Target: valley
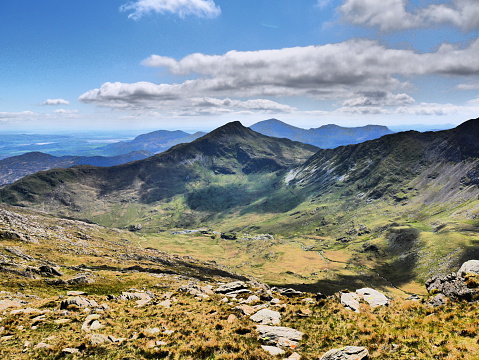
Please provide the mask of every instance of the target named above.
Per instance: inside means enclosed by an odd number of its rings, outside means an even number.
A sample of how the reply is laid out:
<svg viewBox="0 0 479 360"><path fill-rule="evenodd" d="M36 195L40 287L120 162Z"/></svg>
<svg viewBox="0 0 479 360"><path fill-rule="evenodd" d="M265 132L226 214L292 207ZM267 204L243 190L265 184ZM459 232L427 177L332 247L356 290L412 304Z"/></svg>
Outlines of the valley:
<svg viewBox="0 0 479 360"><path fill-rule="evenodd" d="M363 143L324 150L285 139L267 137L242 126L239 122L230 123L190 143L178 145L167 151L144 160L107 168L83 166L66 169L57 169L28 176L0 190L0 199L7 203L35 208L56 215L89 220L104 226L128 229L138 227L138 233L158 241L166 250L185 254L195 248L195 256L207 260L212 247L230 254L220 258L224 264L236 266L244 273L264 277L267 282L295 285L325 292L359 281L365 273L369 273L374 284L381 284L382 277L395 287L411 292L436 272L446 272L471 256L475 256L475 220L479 211L477 179L478 152L474 137L479 130L479 120L471 120L452 130L421 133L412 131L389 135ZM197 237L190 235L183 246L175 246L175 236L166 235L169 231L196 228L210 228L217 232L234 233L239 239L246 234L272 234L275 240L270 243L258 241L221 241L222 246L214 245L220 235ZM294 266L274 275L268 271L293 262L299 256L298 264L318 264L309 269L307 265L297 270ZM339 254L344 264L327 261L328 253ZM305 251L299 246L301 242L315 251ZM251 249L256 249L257 260L251 257ZM393 239L407 239L396 244ZM155 247L155 241L148 240L149 245Z"/></svg>
<svg viewBox="0 0 479 360"><path fill-rule="evenodd" d="M2 273L0 308L7 304L0 319L1 339L11 345L1 355L33 359L51 356L117 358L133 353L145 358L196 359L233 359L239 351L244 359L272 359L264 348L268 343L258 337L249 316L237 309L252 294L258 295L257 306L280 310L283 324L308 334L298 349L303 359L318 359L321 354L352 336L367 348L374 359L460 357L477 345L477 333L471 330L470 320L477 310L471 303L450 301L436 305L438 294L425 287L429 279L456 271L466 261L479 258L479 190L477 185L479 118L447 131L419 133L414 131L392 134L357 144L324 149L294 141L262 135L233 121L191 142L175 146L152 157L110 167L78 166L48 170L33 174L1 188L0 269ZM107 309L82 310L77 305L68 310L64 336L56 336L62 300L68 291L81 291L99 303L107 299ZM344 306L342 296L358 289L374 289L385 294L392 302L389 308L370 309L362 302L359 314ZM447 342L439 331L430 332L422 319L440 306L441 311L431 326L445 323L454 316L461 331L448 330ZM248 294L225 299L211 289L236 281L247 282ZM10 304L35 306L41 319L30 322L28 315L16 320L17 328L7 325L16 315ZM151 335L144 320L131 321L132 314L140 319L159 317L158 328L173 329L174 337ZM207 340L195 342L181 329L186 321ZM91 326L97 318L99 330L73 335L80 322ZM296 345L280 347L286 356L296 356ZM97 344L90 334L104 334L112 337ZM213 319L214 328L198 321L197 316ZM386 336L391 316L397 329ZM469 288L476 289L474 277L465 277ZM119 325L125 318L132 324L124 331ZM120 296L137 301L127 305L118 300ZM175 311L186 311L186 318L178 319ZM411 334L403 329L421 323ZM407 341L412 335L419 339L414 344ZM276 297L280 303L267 303Z"/></svg>

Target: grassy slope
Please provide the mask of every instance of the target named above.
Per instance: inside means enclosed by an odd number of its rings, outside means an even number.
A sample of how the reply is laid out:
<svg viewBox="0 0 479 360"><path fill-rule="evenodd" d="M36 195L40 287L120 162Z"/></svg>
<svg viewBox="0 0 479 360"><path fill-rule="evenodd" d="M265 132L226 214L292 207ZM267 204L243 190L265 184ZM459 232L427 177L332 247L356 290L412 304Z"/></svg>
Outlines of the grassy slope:
<svg viewBox="0 0 479 360"><path fill-rule="evenodd" d="M217 280L232 280L207 272L215 269L214 265L189 258L177 257L144 248L153 241L158 244L163 238L159 236L150 238L127 232L112 230L89 224L57 218L19 208L1 207L0 221L1 229L27 236L39 243L28 243L5 237L0 241L0 255L18 264L17 268L37 267L47 261L54 262L64 274L62 278L67 279L82 273L95 280L93 284L75 285L46 285L46 276L24 277L3 271L7 266L3 260L0 284L0 306L8 299L22 300L21 309L32 308L43 312L15 314L10 307L0 311L0 357L16 359L53 359L57 358L78 359L87 357L91 359L238 359L274 359L263 350L253 322L233 309L237 302L222 303L223 295L213 295L206 299L200 300L178 289L183 285L193 282L200 286L215 285ZM475 320L479 315L477 305L464 303L451 303L439 309L433 309L420 302L404 300L405 294L392 294L393 300L389 307L373 309L363 305L361 313L357 314L344 308L336 297L318 302L304 299L312 294L289 299L275 293L281 301L281 325L292 327L307 334L296 350L305 359L316 359L330 349L348 345L367 346L373 359L477 359L479 337ZM95 311L103 328L91 332L126 339L119 343L90 344L90 334L81 330L82 324L91 312L71 305L67 311L60 310L60 304L69 290L85 291L87 298L109 306L109 311ZM172 300L171 307L167 308L151 303L139 308L134 300L126 301L108 299L107 294L117 295L132 288L153 292L158 303L168 297ZM230 248L219 245L220 239L213 239L202 245L216 256L242 257L247 249L239 251L233 242ZM194 236L173 237L181 250L188 241L188 247L199 244ZM281 253L287 241L282 240L277 242L261 242L266 249ZM7 247L15 247L32 258L24 260L7 251ZM156 328L173 331L169 334L151 335L146 329ZM346 260L341 252L330 251L326 254L337 261ZM129 271L125 268L134 265L149 268L147 272ZM313 246L319 238L303 239L305 246ZM80 349L80 353L68 355L62 351L66 348ZM194 247L191 254L202 255L203 251ZM35 348L42 342L49 345L48 349ZM162 259L163 263L152 261L151 255ZM310 316L300 317L298 311L307 314L310 310ZM237 317L229 320L233 313ZM286 357L293 351L287 350Z"/></svg>

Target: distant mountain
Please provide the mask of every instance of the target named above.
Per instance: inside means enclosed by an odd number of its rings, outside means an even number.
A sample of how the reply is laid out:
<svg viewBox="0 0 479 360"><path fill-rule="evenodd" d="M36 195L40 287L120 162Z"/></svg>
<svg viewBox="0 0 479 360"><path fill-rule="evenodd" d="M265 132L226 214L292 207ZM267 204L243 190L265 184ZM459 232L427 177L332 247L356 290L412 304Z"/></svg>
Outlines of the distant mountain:
<svg viewBox="0 0 479 360"><path fill-rule="evenodd" d="M0 189L0 201L14 205L32 207L53 214L90 220L106 226L125 227L141 224L143 232L157 232L164 229L210 227L220 231L278 235L296 239L302 246L316 252L330 252L324 259L362 270L369 268L394 284L407 286L413 280L424 280L479 256L479 199L479 119L473 119L451 130L424 133L413 131L391 134L358 144L322 149L285 139L262 135L234 121L190 143L177 145L166 151L146 159L112 167L78 166L35 173ZM345 275L333 281L349 281L358 279ZM280 248L271 249L271 256L285 250Z"/></svg>
<svg viewBox="0 0 479 360"><path fill-rule="evenodd" d="M96 156L66 156L58 157L39 152L31 152L21 155L7 158L0 161L0 185L12 183L25 176L41 171L48 170L54 168L66 168L78 165L91 165L104 167L117 165L146 158L153 155L146 151L136 151L124 155L120 155L112 157Z"/></svg>
<svg viewBox="0 0 479 360"><path fill-rule="evenodd" d="M3 188L0 192L0 199L5 202L41 208L59 214L92 219L107 224L128 225L138 213L128 210L138 206L151 209L154 204L161 204L169 214L160 220L175 224L195 223L200 219L188 209L203 212L208 216L234 207L247 205L259 196L264 196L281 186L282 179L280 175L290 167L302 164L319 149L313 146L289 140L267 137L243 126L238 121L225 125L190 143L177 145L164 152L144 160L107 168L87 166L78 166L67 169L56 169L31 175ZM171 213L169 202L185 202L185 211ZM274 203L274 212L282 208Z"/></svg>
<svg viewBox="0 0 479 360"><path fill-rule="evenodd" d="M276 119L270 119L253 124L250 128L253 130L268 136L283 138L287 138L292 140L314 145L320 148L334 148L340 146L360 143L369 140L375 139L393 132L385 126L377 125L369 125L361 127L343 127L331 124L322 126L318 128L304 129L293 126Z"/></svg>
<svg viewBox="0 0 479 360"><path fill-rule="evenodd" d="M407 125L397 125L389 126L390 129L394 132L401 132L406 131L413 130L421 132L432 131L439 131L451 129L457 126L458 125L448 124L409 124Z"/></svg>
<svg viewBox="0 0 479 360"><path fill-rule="evenodd" d="M129 141L122 141L104 146L97 149L102 155L111 156L124 154L135 151L147 151L154 154L167 150L173 146L182 143L188 143L206 134L203 132L198 132L191 134L178 130L175 131L160 130L149 133L142 134Z"/></svg>

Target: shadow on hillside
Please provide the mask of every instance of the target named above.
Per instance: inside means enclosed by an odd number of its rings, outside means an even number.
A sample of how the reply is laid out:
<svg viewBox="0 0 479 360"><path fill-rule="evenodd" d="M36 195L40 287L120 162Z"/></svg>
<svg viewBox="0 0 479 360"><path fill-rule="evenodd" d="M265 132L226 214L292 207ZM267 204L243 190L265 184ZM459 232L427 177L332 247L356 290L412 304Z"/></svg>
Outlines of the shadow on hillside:
<svg viewBox="0 0 479 360"><path fill-rule="evenodd" d="M289 211L295 208L302 203L304 199L303 198L292 193L282 190L266 197L259 202L253 205L249 206L242 210L240 214L244 215L252 213L284 213Z"/></svg>
<svg viewBox="0 0 479 360"><path fill-rule="evenodd" d="M325 279L317 281L316 283L308 284L303 283L303 284L296 283L284 284L268 284L271 286L276 286L284 288L292 288L296 290L313 293L319 292L326 295L331 295L338 292L343 290L347 290L354 291L354 290L368 286L369 287L373 286L362 276L344 275L340 275L334 280ZM384 288L385 284L379 287L376 283L375 288L378 289Z"/></svg>
<svg viewBox="0 0 479 360"><path fill-rule="evenodd" d="M365 287L373 288L379 291L383 291L388 287L399 287L405 283L413 279L413 274L409 272L408 276L404 276L403 280L397 282L393 281L391 282L387 277L368 275L337 275L335 280L324 279L312 284L302 284L298 283L284 284L269 284L272 286L276 286L286 288L291 288L302 291L314 293L320 292L326 295L331 295L340 291L345 290L353 291Z"/></svg>
<svg viewBox="0 0 479 360"><path fill-rule="evenodd" d="M245 185L235 184L230 184L224 186L216 185L212 185L202 189L198 189L188 194L186 198L186 202L191 209L199 211L220 212L238 206L247 205L252 199L254 194L248 191L247 187Z"/></svg>
<svg viewBox="0 0 479 360"><path fill-rule="evenodd" d="M417 261L417 257L415 253L408 254L410 255L403 256L389 263L384 264L375 269L365 270L365 274L349 275L335 274L336 279L322 279L313 284L297 283L285 284L281 285L271 284L269 285L289 288L290 287L297 290L315 293L320 292L326 295L330 295L338 292L342 290L346 290L353 291L365 287L373 288L379 291L383 291L387 288L393 287L398 288L414 280L415 276L414 269Z"/></svg>
<svg viewBox="0 0 479 360"><path fill-rule="evenodd" d="M474 242L473 240L473 245L465 247L461 257L458 259L456 264L457 268L458 269L451 269L451 273L454 270L459 270L460 266L465 262L469 260L479 260L479 240L475 240Z"/></svg>

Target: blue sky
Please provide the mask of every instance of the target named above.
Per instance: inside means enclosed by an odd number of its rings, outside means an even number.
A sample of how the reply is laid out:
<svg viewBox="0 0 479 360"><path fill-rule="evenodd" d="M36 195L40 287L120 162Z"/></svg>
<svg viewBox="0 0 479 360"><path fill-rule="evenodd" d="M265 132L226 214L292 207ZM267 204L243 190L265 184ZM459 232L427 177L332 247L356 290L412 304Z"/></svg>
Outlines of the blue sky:
<svg viewBox="0 0 479 360"><path fill-rule="evenodd" d="M163 129L208 130L233 120L239 120L246 125L274 117L294 125L308 128L334 122L342 126L458 123L479 116L479 2L474 0L136 0L129 2L125 0L2 0L0 4L0 130L53 129Z"/></svg>

